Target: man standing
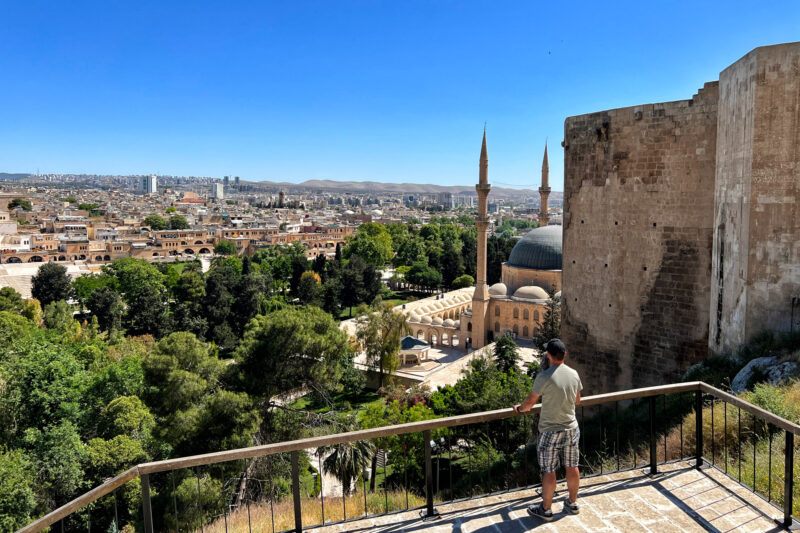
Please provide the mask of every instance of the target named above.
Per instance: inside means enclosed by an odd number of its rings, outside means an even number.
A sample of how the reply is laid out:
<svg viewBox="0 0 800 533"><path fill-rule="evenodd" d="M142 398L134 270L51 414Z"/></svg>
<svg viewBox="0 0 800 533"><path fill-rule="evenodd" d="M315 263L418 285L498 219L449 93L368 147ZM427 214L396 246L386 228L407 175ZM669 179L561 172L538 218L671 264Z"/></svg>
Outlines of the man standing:
<svg viewBox="0 0 800 533"><path fill-rule="evenodd" d="M579 484L579 444L580 432L575 414L575 406L579 404L582 384L577 372L565 364L566 348L560 339L551 339L546 346L547 357L550 367L538 374L534 382L531 392L522 404L515 405L514 409L520 413L529 412L541 396L542 400L539 423L538 458L542 475L542 502L538 505L530 505L527 513L550 522L553 518L551 507L556 485L556 471L560 463L565 467L569 496L564 505L564 511L573 514L579 514L577 499Z"/></svg>

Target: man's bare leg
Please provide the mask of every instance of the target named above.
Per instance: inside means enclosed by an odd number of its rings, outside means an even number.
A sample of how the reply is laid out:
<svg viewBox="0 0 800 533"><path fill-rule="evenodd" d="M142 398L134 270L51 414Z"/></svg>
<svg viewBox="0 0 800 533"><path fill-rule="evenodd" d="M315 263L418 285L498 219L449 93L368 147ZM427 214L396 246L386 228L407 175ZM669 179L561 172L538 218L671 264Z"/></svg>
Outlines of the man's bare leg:
<svg viewBox="0 0 800 533"><path fill-rule="evenodd" d="M550 510L556 486L556 476L555 472L551 472L542 474L542 508L546 510ZM576 495L577 493L577 487L576 489Z"/></svg>
<svg viewBox="0 0 800 533"><path fill-rule="evenodd" d="M579 467L566 467L566 477L569 495L569 500L572 504L577 501L578 492L580 483ZM555 487L555 476L553 483ZM551 493L551 499L552 497L552 491Z"/></svg>

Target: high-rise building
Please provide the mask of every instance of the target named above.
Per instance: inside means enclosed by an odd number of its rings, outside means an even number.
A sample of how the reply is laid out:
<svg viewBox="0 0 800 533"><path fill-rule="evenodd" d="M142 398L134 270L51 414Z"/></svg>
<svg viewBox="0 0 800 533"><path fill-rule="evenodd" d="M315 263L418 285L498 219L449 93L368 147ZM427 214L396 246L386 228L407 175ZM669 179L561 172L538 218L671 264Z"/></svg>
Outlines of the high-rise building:
<svg viewBox="0 0 800 533"><path fill-rule="evenodd" d="M144 194L157 194L157 178L154 174L149 176L143 176L140 181L140 191Z"/></svg>
<svg viewBox="0 0 800 533"><path fill-rule="evenodd" d="M224 199L224 184L220 183L212 183L212 187L211 194L212 198L220 200Z"/></svg>
<svg viewBox="0 0 800 533"><path fill-rule="evenodd" d="M240 184L240 180L239 176L235 176L234 179L234 186L238 189Z"/></svg>
<svg viewBox="0 0 800 533"><path fill-rule="evenodd" d="M229 186L230 181L230 177L228 176L224 176L223 181L224 186Z"/></svg>

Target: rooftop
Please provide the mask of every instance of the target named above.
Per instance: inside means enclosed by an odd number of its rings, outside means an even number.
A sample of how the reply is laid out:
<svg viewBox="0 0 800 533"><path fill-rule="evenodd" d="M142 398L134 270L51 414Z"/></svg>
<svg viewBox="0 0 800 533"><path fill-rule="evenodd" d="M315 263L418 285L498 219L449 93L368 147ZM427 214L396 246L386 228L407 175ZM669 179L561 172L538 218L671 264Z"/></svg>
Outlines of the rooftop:
<svg viewBox="0 0 800 533"><path fill-rule="evenodd" d="M547 226L533 229L522 237L518 243L514 246L507 262L509 266L539 270L562 270L562 226Z"/></svg>

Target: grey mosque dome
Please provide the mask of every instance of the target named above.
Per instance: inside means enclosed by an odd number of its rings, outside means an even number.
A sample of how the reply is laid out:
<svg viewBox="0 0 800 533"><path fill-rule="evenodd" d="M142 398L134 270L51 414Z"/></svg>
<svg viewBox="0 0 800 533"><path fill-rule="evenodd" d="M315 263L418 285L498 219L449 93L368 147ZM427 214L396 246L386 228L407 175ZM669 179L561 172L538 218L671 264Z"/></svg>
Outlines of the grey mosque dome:
<svg viewBox="0 0 800 533"><path fill-rule="evenodd" d="M562 270L562 225L552 225L533 229L529 232L514 246L507 262L511 266L539 270Z"/></svg>

